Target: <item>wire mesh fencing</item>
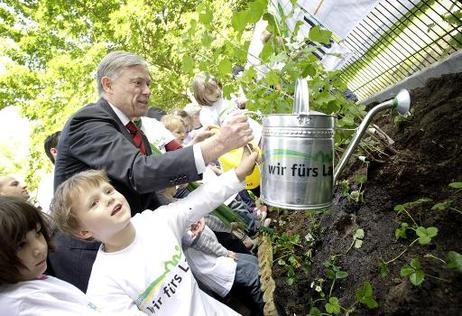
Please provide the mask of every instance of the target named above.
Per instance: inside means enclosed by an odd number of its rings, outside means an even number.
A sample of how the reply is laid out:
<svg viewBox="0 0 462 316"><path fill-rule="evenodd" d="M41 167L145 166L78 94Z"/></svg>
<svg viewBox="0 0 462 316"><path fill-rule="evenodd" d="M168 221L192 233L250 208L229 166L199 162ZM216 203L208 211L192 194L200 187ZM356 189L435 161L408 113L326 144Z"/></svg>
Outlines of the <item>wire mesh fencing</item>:
<svg viewBox="0 0 462 316"><path fill-rule="evenodd" d="M365 99L422 69L442 59L452 53L462 48L462 2L458 0L385 0L380 2L349 34L342 42L342 45L348 49L352 55L340 69L342 78L347 84L350 90L361 100Z"/></svg>

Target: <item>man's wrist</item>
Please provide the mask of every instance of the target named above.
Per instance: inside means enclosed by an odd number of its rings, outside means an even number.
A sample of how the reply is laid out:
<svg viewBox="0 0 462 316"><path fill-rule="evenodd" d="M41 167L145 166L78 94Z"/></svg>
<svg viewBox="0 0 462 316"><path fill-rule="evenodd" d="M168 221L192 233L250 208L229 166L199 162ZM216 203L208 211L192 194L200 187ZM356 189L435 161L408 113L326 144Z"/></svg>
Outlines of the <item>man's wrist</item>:
<svg viewBox="0 0 462 316"><path fill-rule="evenodd" d="M213 136L203 141L198 144L200 147L205 164L207 164L218 159L220 156L226 152L226 148L224 143L220 140L218 136Z"/></svg>

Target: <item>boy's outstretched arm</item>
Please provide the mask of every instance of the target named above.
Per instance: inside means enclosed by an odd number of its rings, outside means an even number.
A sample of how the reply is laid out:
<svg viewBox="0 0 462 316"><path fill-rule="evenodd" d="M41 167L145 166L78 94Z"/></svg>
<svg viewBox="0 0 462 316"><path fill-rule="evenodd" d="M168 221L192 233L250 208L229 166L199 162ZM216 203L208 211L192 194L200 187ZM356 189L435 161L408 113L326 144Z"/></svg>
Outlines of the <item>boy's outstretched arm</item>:
<svg viewBox="0 0 462 316"><path fill-rule="evenodd" d="M257 157L257 153L253 153L249 155L244 154L240 164L236 169L229 171L207 183L200 186L185 198L177 201L166 206L161 207L155 211L159 215L164 214L163 217L169 221L172 228L176 230L176 234L180 239L184 232L190 225L209 213L216 208L232 195L244 189L244 185L243 181L253 170Z"/></svg>

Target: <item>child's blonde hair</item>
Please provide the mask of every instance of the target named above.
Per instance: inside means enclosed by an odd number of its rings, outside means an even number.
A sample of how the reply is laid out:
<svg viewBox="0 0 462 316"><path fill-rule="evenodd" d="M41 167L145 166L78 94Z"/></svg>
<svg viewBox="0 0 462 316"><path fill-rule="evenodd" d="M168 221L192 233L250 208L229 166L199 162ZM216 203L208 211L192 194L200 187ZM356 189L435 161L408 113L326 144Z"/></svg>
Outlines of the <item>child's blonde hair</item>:
<svg viewBox="0 0 462 316"><path fill-rule="evenodd" d="M162 117L161 121L168 130L172 131L179 127L183 127L186 129L185 123L184 122L180 116L175 115L171 114L167 114Z"/></svg>
<svg viewBox="0 0 462 316"><path fill-rule="evenodd" d="M198 104L205 106L210 106L222 96L222 87L221 83L216 80L213 76L208 73L204 72L197 74L193 80L192 85L194 96Z"/></svg>
<svg viewBox="0 0 462 316"><path fill-rule="evenodd" d="M105 172L101 170L87 170L74 175L61 184L60 184L55 193L51 205L51 215L58 229L68 234L75 236L81 228L81 225L75 213L75 206L79 201L81 196L84 195L88 188L93 187L99 187L101 184L110 182Z"/></svg>

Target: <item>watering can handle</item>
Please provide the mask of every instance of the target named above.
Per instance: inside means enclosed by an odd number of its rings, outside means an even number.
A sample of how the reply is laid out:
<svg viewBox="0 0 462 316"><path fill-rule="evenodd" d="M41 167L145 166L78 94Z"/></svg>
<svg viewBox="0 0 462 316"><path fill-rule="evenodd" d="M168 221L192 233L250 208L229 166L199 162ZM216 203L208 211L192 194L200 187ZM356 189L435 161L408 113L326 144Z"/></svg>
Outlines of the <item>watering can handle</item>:
<svg viewBox="0 0 462 316"><path fill-rule="evenodd" d="M309 114L309 93L307 81L305 78L299 78L296 82L294 96L293 114Z"/></svg>

